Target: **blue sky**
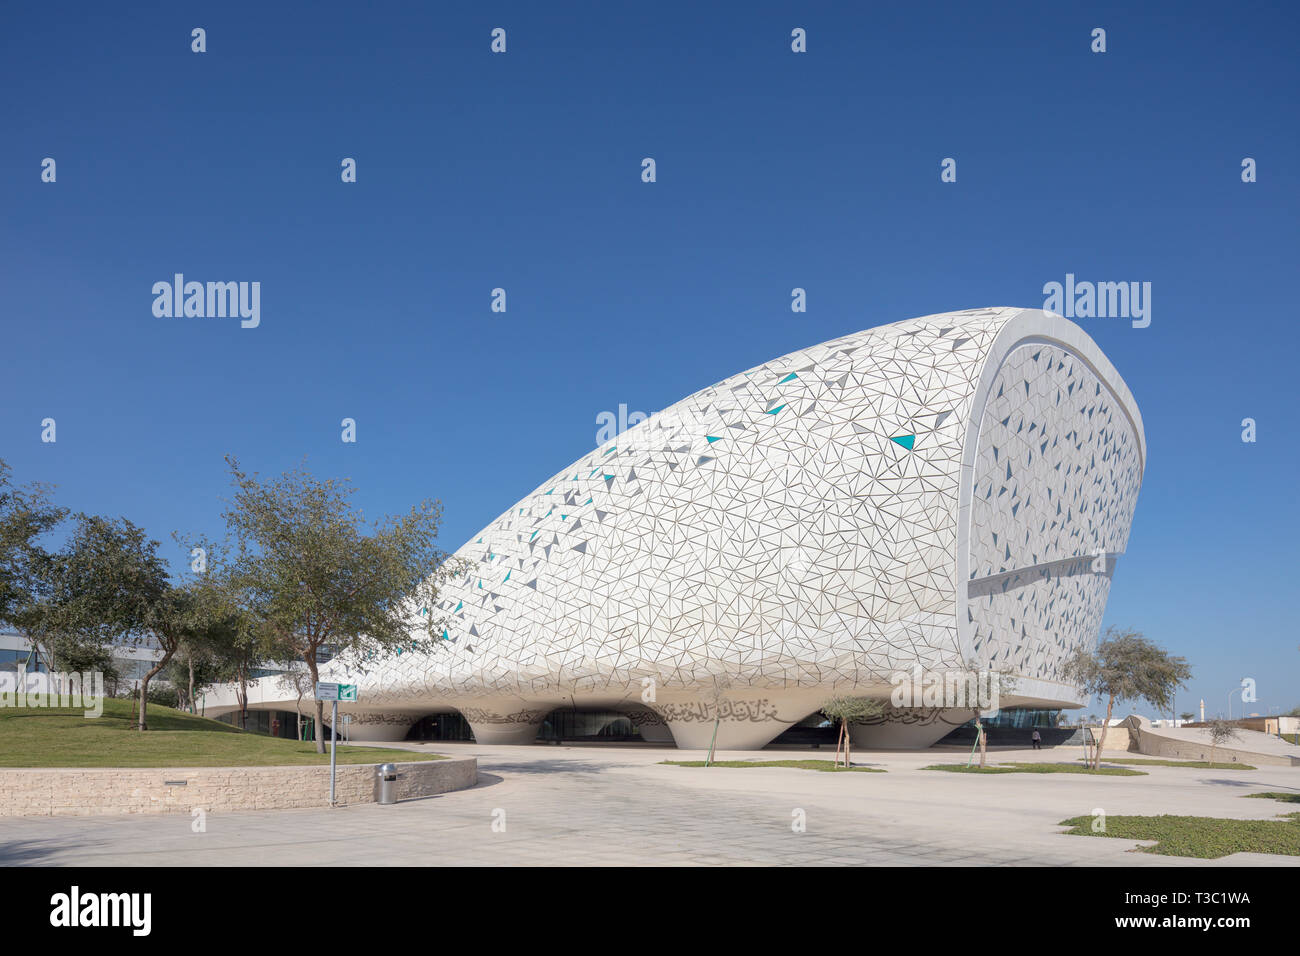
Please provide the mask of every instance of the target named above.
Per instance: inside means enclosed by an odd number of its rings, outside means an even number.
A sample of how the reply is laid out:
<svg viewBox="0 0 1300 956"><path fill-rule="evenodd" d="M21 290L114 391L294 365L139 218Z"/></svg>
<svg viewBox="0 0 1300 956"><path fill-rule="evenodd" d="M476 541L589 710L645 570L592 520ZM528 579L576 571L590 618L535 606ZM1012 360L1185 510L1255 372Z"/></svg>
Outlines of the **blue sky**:
<svg viewBox="0 0 1300 956"><path fill-rule="evenodd" d="M445 502L444 546L454 549L522 495L595 444L596 415L621 405L649 413L746 367L851 331L928 313L991 305L1043 306L1043 284L1064 277L1152 282L1152 325L1136 330L1124 319L1080 319L1133 389L1145 421L1150 458L1129 547L1111 593L1106 623L1134 627L1191 660L1196 675L1177 708L1219 711L1241 676L1257 679L1260 712L1300 704L1300 638L1296 626L1296 312L1300 63L1295 56L1296 8L1269 4L815 4L140 4L129 16L98 5L50 3L9 9L0 48L0 284L5 294L0 452L20 481L53 481L65 506L131 517L169 544L173 529L217 532L227 452L263 473L281 471L304 457L317 474L352 477L369 514L396 512L429 495ZM261 281L261 327L243 330L236 319L155 319L151 286L179 271L191 279ZM808 313L789 311L792 287L808 289ZM507 54L488 52L492 28L507 29ZM489 311L490 289L507 289L508 313ZM341 418L357 419L358 443L340 442ZM340 182L341 158L357 159L358 182ZM939 182L942 158L957 159L957 183ZM790 52L792 28L807 29L808 53ZM1258 183L1241 183L1242 158L1258 160ZM1107 29L1107 53L1090 52L1092 28ZM658 182L641 183L640 161L656 158ZM207 53L190 52L192 28L207 30ZM57 419L57 443L40 442L44 417ZM57 160L57 182L40 182L42 158ZM1239 440L1246 416L1258 420L1258 442Z"/></svg>

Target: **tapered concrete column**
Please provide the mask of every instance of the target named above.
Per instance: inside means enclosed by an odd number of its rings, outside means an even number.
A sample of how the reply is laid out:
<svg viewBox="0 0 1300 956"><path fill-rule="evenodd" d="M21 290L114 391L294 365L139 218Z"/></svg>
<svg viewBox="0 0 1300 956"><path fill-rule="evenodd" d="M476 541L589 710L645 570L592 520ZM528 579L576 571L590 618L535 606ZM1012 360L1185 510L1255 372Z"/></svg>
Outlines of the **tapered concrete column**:
<svg viewBox="0 0 1300 956"><path fill-rule="evenodd" d="M340 714L339 740L366 742L388 742L404 740L417 718L408 714L371 712L367 713L357 713L353 712L349 723L343 720L344 714ZM330 722L330 708L327 704L325 714L325 723L328 728Z"/></svg>
<svg viewBox="0 0 1300 956"><path fill-rule="evenodd" d="M853 746L868 749L919 750L928 748L972 718L972 711L967 708L948 709L936 708L895 708L887 706L885 712L862 723L851 723L849 727L850 737Z"/></svg>
<svg viewBox="0 0 1300 956"><path fill-rule="evenodd" d="M487 723L466 718L473 732L476 743L488 745L527 745L535 741L544 716L535 722L527 723Z"/></svg>
<svg viewBox="0 0 1300 956"><path fill-rule="evenodd" d="M712 744L716 750L760 750L783 732L790 724L769 720L737 722L722 720L717 724L716 741ZM708 750L714 738L714 724L711 720L669 720L668 725L678 748L686 750Z"/></svg>
<svg viewBox="0 0 1300 956"><path fill-rule="evenodd" d="M552 705L538 705L514 699L479 700L457 707L474 732L475 741L480 744L525 745L534 742L541 725L552 709Z"/></svg>
<svg viewBox="0 0 1300 956"><path fill-rule="evenodd" d="M716 732L715 750L758 750L815 710L826 693L817 689L770 690L745 688L726 692L716 705L711 696L663 695L652 707L666 722L678 747L682 749L708 750Z"/></svg>

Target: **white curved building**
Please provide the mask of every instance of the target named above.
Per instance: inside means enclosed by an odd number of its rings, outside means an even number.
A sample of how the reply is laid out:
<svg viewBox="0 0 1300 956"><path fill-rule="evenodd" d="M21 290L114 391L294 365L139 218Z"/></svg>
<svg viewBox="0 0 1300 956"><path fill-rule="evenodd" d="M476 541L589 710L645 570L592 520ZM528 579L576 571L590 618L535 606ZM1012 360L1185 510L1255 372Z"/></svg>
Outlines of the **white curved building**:
<svg viewBox="0 0 1300 956"><path fill-rule="evenodd" d="M1045 311L995 308L933 315L869 329L772 360L691 395L555 473L456 552L473 570L444 589L441 608L412 610L447 617L445 637L430 654L401 654L363 672L333 661L321 678L360 684L352 731L355 739L400 739L420 716L456 710L465 716L479 742L526 743L556 707L598 708L628 712L645 737L705 748L716 730L721 749L758 748L836 695L888 697L896 675L919 665L928 674L976 664L1016 675L1013 692L1001 705L1077 706L1083 699L1059 674L1072 649L1096 640L1117 558L1124 552L1146 458L1143 431L1135 400L1109 361L1079 326ZM864 746L927 746L970 717L971 711L920 706L895 711L853 730Z"/></svg>

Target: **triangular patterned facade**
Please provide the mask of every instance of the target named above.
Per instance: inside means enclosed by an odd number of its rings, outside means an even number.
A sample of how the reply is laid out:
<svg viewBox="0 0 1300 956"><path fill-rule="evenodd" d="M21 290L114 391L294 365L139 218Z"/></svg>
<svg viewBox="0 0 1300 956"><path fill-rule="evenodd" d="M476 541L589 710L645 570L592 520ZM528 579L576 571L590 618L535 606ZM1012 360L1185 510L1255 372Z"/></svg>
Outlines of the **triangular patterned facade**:
<svg viewBox="0 0 1300 956"><path fill-rule="evenodd" d="M835 694L887 695L899 671L960 667L969 660L1016 673L1015 702L1059 705L1079 702L1058 671L1069 651L1096 638L1117 558L1124 551L1144 467L1144 439L1137 407L1119 375L1082 330L1061 317L1033 310L994 308L930 316L873 328L775 359L693 394L554 474L457 551L473 568L443 590L441 606L411 618L416 629L433 613L446 619L445 636L430 653L404 654L357 673L334 661L328 679L356 680L365 711L387 714L373 725L393 737L421 714L455 709L466 715L480 741L528 741L545 714L557 706L604 706L664 720L682 746L699 746L718 715L722 746L759 746ZM895 714L862 730L865 743L917 743L943 735L949 725L918 714Z"/></svg>

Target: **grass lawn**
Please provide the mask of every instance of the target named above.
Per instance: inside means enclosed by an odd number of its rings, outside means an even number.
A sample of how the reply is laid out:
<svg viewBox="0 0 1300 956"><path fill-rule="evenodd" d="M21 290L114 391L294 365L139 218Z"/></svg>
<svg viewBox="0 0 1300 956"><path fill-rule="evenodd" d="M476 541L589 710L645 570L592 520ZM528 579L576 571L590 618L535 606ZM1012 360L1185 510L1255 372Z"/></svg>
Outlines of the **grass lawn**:
<svg viewBox="0 0 1300 956"><path fill-rule="evenodd" d="M1300 793L1274 792L1263 792L1244 795L1249 798L1273 799L1284 802L1296 803L1300 803Z"/></svg>
<svg viewBox="0 0 1300 956"><path fill-rule="evenodd" d="M977 765L953 764L932 765L922 769L962 773L981 773L988 774L1011 773L1056 773L1121 776L1146 775L1143 771L1131 770L1115 767L1104 767L1095 771L1087 767L1074 764L1054 763L1021 763L1011 762L981 768Z"/></svg>
<svg viewBox="0 0 1300 956"><path fill-rule="evenodd" d="M882 769L858 766L847 768L842 767L836 768L834 762L826 760L803 759L799 760L749 761L714 761L708 766L727 768L761 768L784 767L825 772L888 772ZM661 761L665 765L692 767L705 767L705 761Z"/></svg>
<svg viewBox="0 0 1300 956"><path fill-rule="evenodd" d="M944 771L958 773L992 774L1015 773L1019 771L1009 767L987 766L982 768L975 764L968 765L964 764L943 764L941 765L931 765L921 769L925 770Z"/></svg>
<svg viewBox="0 0 1300 956"><path fill-rule="evenodd" d="M1300 856L1300 813L1291 813L1280 819L1264 820L1244 820L1190 816L1110 816L1105 819L1106 830L1102 833L1092 832L1092 816L1077 817L1062 821L1061 825L1071 827L1068 834L1136 840L1158 840L1154 846L1135 848L1139 851L1164 855L1212 859L1238 852L1248 852Z"/></svg>
<svg viewBox="0 0 1300 956"><path fill-rule="evenodd" d="M329 754L317 755L314 744L247 733L227 724L150 703L147 714L150 729L142 733L135 730L131 700L105 699L102 717L86 718L82 708L0 708L0 767L138 767L328 765ZM337 757L339 764L376 763L446 758L401 750L339 746Z"/></svg>
<svg viewBox="0 0 1300 956"><path fill-rule="evenodd" d="M1102 757L1102 764L1143 765L1178 767L1201 769L1240 770L1256 770L1255 766L1238 763L1234 763L1155 759L1122 758L1108 758ZM1082 761L1088 758L1078 758Z"/></svg>

